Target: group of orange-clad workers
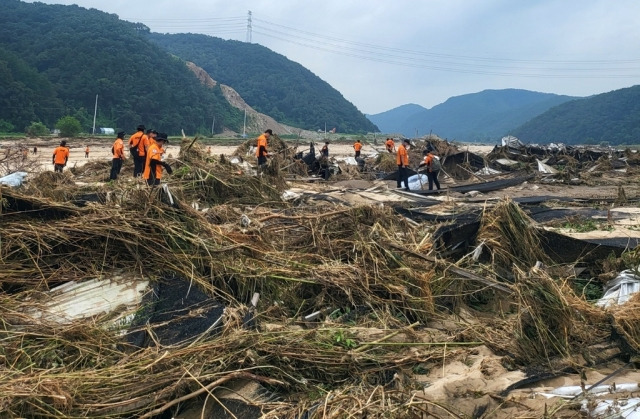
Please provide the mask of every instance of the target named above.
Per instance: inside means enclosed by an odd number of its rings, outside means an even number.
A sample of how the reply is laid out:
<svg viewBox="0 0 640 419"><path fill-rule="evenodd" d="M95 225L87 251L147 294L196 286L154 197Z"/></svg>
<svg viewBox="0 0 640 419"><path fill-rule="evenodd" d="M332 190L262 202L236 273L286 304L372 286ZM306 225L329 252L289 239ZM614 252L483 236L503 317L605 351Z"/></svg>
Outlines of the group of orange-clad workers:
<svg viewBox="0 0 640 419"><path fill-rule="evenodd" d="M131 135L128 142L131 155L134 161L134 177L141 177L146 180L147 184L151 186L159 185L162 177L163 167L169 174L173 171L170 166L162 160L162 156L165 152L164 145L168 143L167 133L160 133L150 129L145 132L145 125L139 125L135 134ZM124 141L125 131L119 131L112 147L112 166L110 174L110 180L116 180L121 170L123 162L126 158L124 148ZM69 156L69 149L66 145L66 141L61 141L60 145L53 151L52 162L54 165L54 171L58 172L62 172L67 163ZM89 151L88 145L85 150L85 157L88 157Z"/></svg>
<svg viewBox="0 0 640 419"><path fill-rule="evenodd" d="M162 177L163 167L169 174L173 171L170 166L162 160L162 156L165 152L164 145L168 143L167 133L158 133L157 131L150 129L145 132L145 125L139 125L135 134L131 135L128 142L130 151L134 162L134 177L140 176L147 181L147 184L151 186L159 185ZM118 138L114 144L114 164L116 164L116 159L120 159L120 166L125 155L121 152L116 156L116 146L124 135L124 132L119 132Z"/></svg>

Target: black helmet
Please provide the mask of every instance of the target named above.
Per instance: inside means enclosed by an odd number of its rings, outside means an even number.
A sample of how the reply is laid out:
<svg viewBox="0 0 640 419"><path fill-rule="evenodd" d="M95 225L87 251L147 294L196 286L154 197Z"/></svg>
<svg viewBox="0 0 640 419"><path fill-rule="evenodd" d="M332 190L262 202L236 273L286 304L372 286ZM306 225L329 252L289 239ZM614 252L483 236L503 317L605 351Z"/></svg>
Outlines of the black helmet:
<svg viewBox="0 0 640 419"><path fill-rule="evenodd" d="M168 142L167 134L165 133L158 133L156 138L154 139L157 141L163 141Z"/></svg>
<svg viewBox="0 0 640 419"><path fill-rule="evenodd" d="M123 131L119 131L117 134L117 138L124 138L125 134L125 132Z"/></svg>
<svg viewBox="0 0 640 419"><path fill-rule="evenodd" d="M137 131L143 131L144 133L145 129L145 126L141 124L142 125L138 125L137 127Z"/></svg>

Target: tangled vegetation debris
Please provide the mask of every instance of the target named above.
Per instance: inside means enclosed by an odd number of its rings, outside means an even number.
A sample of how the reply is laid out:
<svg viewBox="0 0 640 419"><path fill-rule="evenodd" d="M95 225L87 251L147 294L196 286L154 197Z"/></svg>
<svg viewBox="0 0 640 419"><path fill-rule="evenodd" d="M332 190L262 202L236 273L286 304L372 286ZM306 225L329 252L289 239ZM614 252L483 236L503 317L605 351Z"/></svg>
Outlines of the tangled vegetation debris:
<svg viewBox="0 0 640 419"><path fill-rule="evenodd" d="M203 411L221 395L217 392L233 382L254 381L275 397L253 402L264 417L469 417L481 410L496 412L497 417L512 417L519 409L542 418L546 407L497 395L512 383L490 390L475 384L442 397L429 389L447 387L445 369L456 363L471 368L488 381L517 371L519 378L578 370L601 363L602 344L614 344L621 356L628 357L640 349L638 298L609 311L591 304L543 251L534 223L513 201L504 200L483 212L475 244L483 252L453 261L433 247L430 224L410 221L386 206L328 204L320 206L286 202L280 197L286 185L281 160L271 162L272 170L256 176L248 166L206 153L195 140L184 139L167 183L172 200L162 188L149 189L138 182L77 185L69 174L42 173L18 189L2 188L1 236L0 325L0 413L18 417L159 417L163 414L177 415L194 405ZM193 287L226 307L221 320L186 340L164 345L155 324L137 321L149 307L145 304L114 328L112 312L63 324L29 318L54 286L74 281L81 283L97 278L124 281L145 280L189 293ZM188 321L204 318L202 306L163 319L163 327L185 328ZM101 178L101 166L92 165L72 175ZM148 345L133 345L127 337L134 333L145 334ZM553 405L554 413L576 414L571 406ZM637 264L637 256L629 252L627 262ZM255 308L251 302L257 292L261 297ZM80 195L97 195L96 201Z"/></svg>

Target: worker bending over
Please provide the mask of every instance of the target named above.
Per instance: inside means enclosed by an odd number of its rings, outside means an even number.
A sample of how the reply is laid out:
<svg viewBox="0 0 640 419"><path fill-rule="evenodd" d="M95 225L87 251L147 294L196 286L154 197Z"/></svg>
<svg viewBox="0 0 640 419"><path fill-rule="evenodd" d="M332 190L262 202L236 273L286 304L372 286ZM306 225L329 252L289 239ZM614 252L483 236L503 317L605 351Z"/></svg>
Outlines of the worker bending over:
<svg viewBox="0 0 640 419"><path fill-rule="evenodd" d="M432 153L434 152L430 150L426 150L422 153L425 155L424 161L418 165L421 167L426 166L427 170L427 174L429 185L429 190L433 190L433 184L435 183L437 190L440 190L440 185L438 179L438 175L441 168L441 164L439 158Z"/></svg>
<svg viewBox="0 0 640 419"><path fill-rule="evenodd" d="M58 172L62 173L63 169L66 165L68 160L69 154L69 149L66 145L66 141L63 140L58 147L54 150L52 158L52 162L54 166L54 172Z"/></svg>
<svg viewBox="0 0 640 419"><path fill-rule="evenodd" d="M171 174L173 169L165 162L162 161L162 156L165 152L164 145L168 143L167 134L163 133L158 133L155 139L152 138L146 153L146 160L144 170L142 176L147 182L148 186L154 186L159 185L162 177L162 172L163 166L167 171L167 173Z"/></svg>
<svg viewBox="0 0 640 419"><path fill-rule="evenodd" d="M387 138L385 144L386 150L390 153L392 153L396 151L395 144L394 140L391 138Z"/></svg>

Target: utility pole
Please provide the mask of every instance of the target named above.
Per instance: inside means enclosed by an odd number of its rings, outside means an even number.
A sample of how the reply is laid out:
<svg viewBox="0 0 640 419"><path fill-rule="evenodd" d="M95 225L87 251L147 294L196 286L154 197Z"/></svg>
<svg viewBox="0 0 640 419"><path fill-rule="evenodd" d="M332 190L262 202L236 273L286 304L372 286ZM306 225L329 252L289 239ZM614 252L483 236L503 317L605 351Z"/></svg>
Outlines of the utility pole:
<svg viewBox="0 0 640 419"><path fill-rule="evenodd" d="M95 134L95 128L97 111L98 95L97 93L96 96L94 111L93 126L92 132L94 136Z"/></svg>
<svg viewBox="0 0 640 419"><path fill-rule="evenodd" d="M212 135L214 135L215 121L215 114L213 117L212 127L211 131Z"/></svg>
<svg viewBox="0 0 640 419"><path fill-rule="evenodd" d="M246 106L245 104L244 112L244 116L243 131L243 138L246 138Z"/></svg>
<svg viewBox="0 0 640 419"><path fill-rule="evenodd" d="M252 43L252 13L249 9L248 14L247 23L247 27L246 42L248 43Z"/></svg>

